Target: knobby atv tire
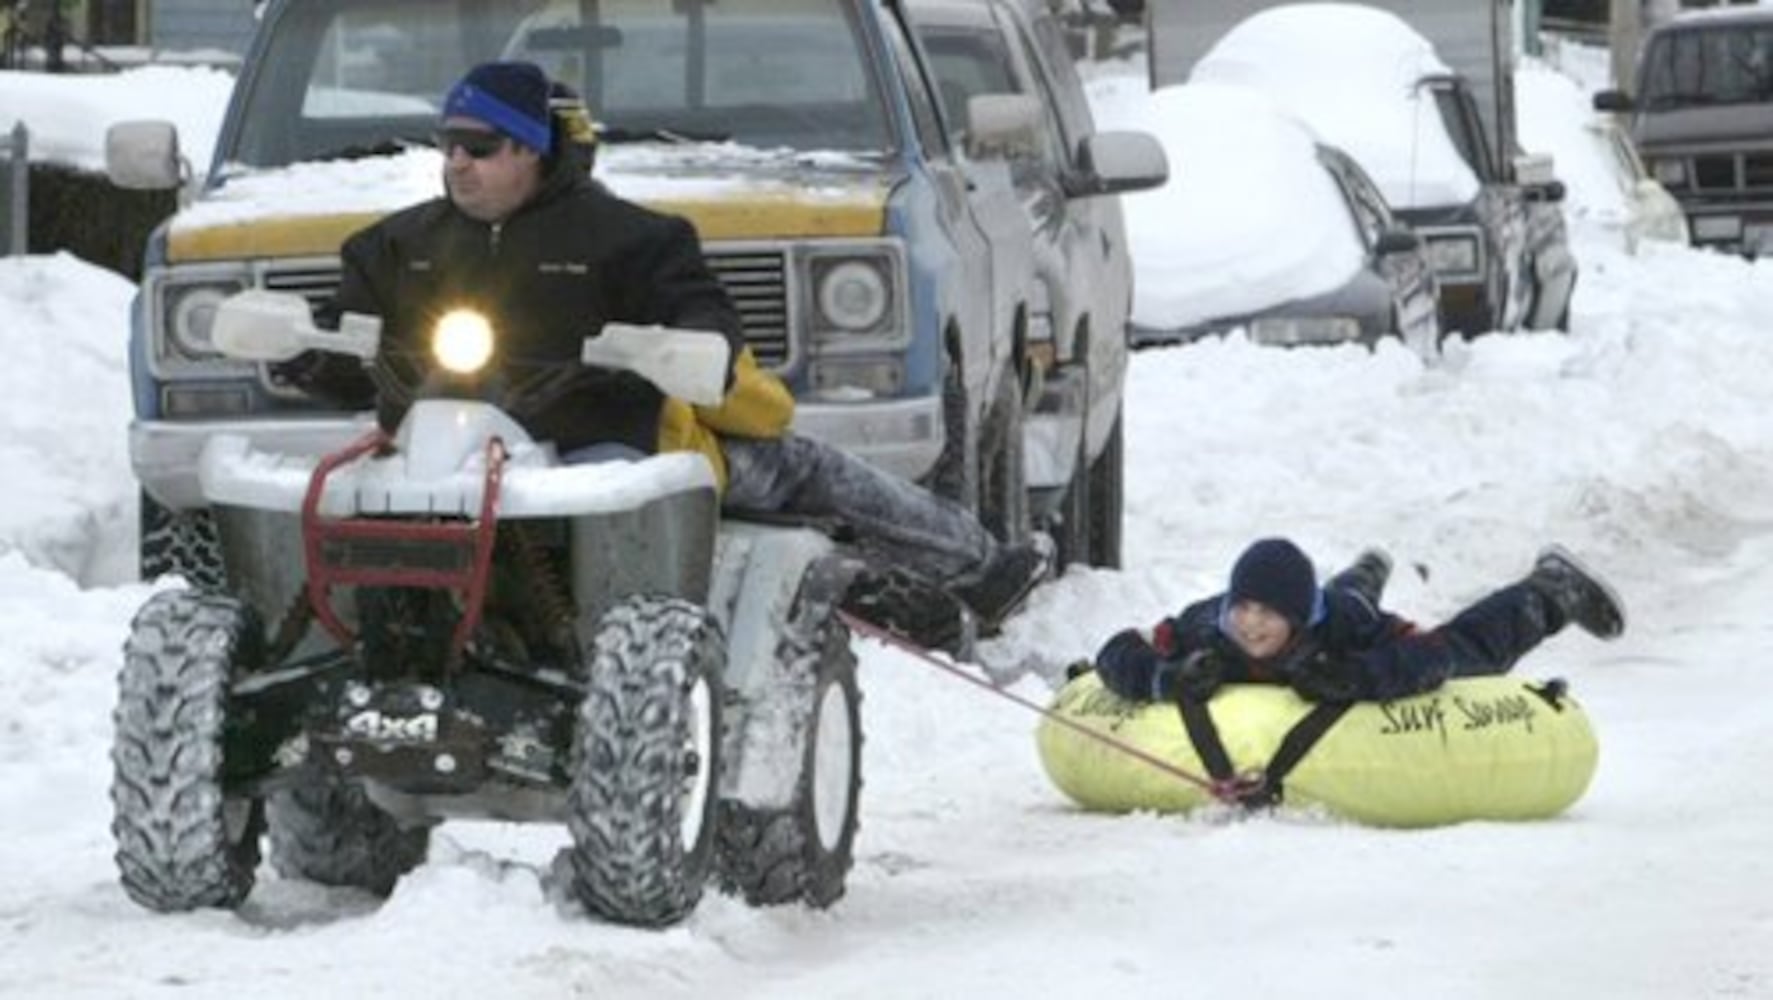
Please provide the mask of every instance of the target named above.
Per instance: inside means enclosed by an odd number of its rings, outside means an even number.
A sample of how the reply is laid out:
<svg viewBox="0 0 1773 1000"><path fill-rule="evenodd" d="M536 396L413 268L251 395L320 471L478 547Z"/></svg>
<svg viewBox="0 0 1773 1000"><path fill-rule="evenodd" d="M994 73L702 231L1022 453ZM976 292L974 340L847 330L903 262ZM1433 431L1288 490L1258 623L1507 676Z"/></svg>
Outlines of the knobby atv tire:
<svg viewBox="0 0 1773 1000"><path fill-rule="evenodd" d="M814 628L789 630L777 655L787 658L795 672L814 676L810 709L802 731L803 759L791 804L779 810L758 809L732 799L722 802L719 857L723 890L740 894L750 905L774 905L801 901L815 908L827 908L843 895L859 823L862 733L855 658L849 647L849 631L833 618Z"/></svg>
<svg viewBox="0 0 1773 1000"><path fill-rule="evenodd" d="M725 643L718 623L701 607L674 598L638 597L625 600L606 613L589 644L592 653L587 692L579 713L567 817L573 844L568 853L574 894L595 914L623 924L663 927L683 919L698 903L712 867L719 779Z"/></svg>
<svg viewBox="0 0 1773 1000"><path fill-rule="evenodd" d="M263 637L254 615L245 604L228 596L180 590L156 593L135 616L126 645L114 723L113 833L122 885L132 900L160 913L240 905L253 887L264 825L262 806L256 799L231 796L224 791L224 742L231 678L257 665Z"/></svg>
<svg viewBox="0 0 1773 1000"><path fill-rule="evenodd" d="M266 804L273 865L284 877L302 879L328 886L357 888L385 896L392 892L399 878L421 864L429 851L430 827L402 828L394 818L374 805L358 785L318 772L295 785L272 794Z"/></svg>
<svg viewBox="0 0 1773 1000"><path fill-rule="evenodd" d="M139 571L141 580L150 581L164 575L182 575L196 590L222 590L226 581L219 536L213 513L207 509L173 511L157 502L144 491L139 500Z"/></svg>

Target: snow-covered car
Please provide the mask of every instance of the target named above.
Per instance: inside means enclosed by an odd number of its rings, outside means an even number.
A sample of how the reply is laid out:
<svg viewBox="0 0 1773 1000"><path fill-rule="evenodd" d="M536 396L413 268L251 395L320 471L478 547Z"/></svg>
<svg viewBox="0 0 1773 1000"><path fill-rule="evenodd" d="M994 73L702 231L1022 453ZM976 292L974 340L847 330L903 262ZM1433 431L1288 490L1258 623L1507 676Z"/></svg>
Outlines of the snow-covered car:
<svg viewBox="0 0 1773 1000"><path fill-rule="evenodd" d="M1650 173L1625 130L1610 118L1598 116L1586 122L1585 131L1605 161L1612 165L1612 174L1622 200L1623 217L1621 224L1627 250L1635 253L1639 245L1646 240L1687 246L1692 237L1686 215L1679 202L1667 188Z"/></svg>
<svg viewBox="0 0 1773 1000"><path fill-rule="evenodd" d="M1519 100L1538 109L1536 114L1521 119L1520 140L1524 147L1552 154L1571 194L1564 207L1573 219L1579 218L1616 234L1628 252L1634 253L1644 241L1684 245L1691 239L1686 217L1678 200L1647 169L1623 126L1610 115L1593 112L1590 95L1573 78L1546 66L1525 67L1515 75Z"/></svg>
<svg viewBox="0 0 1773 1000"><path fill-rule="evenodd" d="M1324 140L1349 152L1371 175L1398 213L1422 235L1440 279L1442 329L1474 335L1494 330L1565 327L1577 272L1558 204L1565 192L1546 156L1523 156L1506 141L1501 149L1487 136L1477 91L1465 75L1451 69L1428 40L1401 17L1377 8L1351 4L1285 4L1261 10L1236 23L1194 64L1188 80L1257 86L1310 123Z"/></svg>
<svg viewBox="0 0 1773 1000"><path fill-rule="evenodd" d="M1067 50L1064 29L1045 0L912 0L909 6L920 42L925 47L950 128L964 139L970 155L989 159L1001 153L980 148L973 101L982 115L1007 109L1024 116L1032 130L1024 147L1005 150L1016 189L1033 226L1035 264L1040 291L1027 326L1030 385L1036 393L1028 422L1026 468L1036 518L1055 535L1061 565L1078 562L1101 566L1119 566L1122 507L1121 408L1127 362L1126 338L1135 274L1118 193L1164 184L1168 170L1157 140L1140 131L1098 132L1082 85ZM1128 151L1148 168L1109 187L1090 182L1090 163L1112 145Z"/></svg>
<svg viewBox="0 0 1773 1000"><path fill-rule="evenodd" d="M1243 328L1253 341L1277 345L1367 343L1395 334L1417 350L1430 350L1438 339L1436 280L1419 237L1395 217L1380 191L1351 156L1319 140L1310 127L1250 88L1207 83L1172 86L1148 93L1122 80L1100 81L1094 94L1103 112L1151 122L1174 166L1175 176L1165 188L1129 197L1130 236L1138 270L1131 342L1136 346L1184 342Z"/></svg>

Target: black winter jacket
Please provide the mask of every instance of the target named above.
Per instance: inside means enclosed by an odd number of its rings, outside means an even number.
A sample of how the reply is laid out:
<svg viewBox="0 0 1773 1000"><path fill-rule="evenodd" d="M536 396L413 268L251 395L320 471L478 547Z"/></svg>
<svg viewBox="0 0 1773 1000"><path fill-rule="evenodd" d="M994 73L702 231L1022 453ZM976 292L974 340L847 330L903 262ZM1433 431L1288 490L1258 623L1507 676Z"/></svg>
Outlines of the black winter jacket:
<svg viewBox="0 0 1773 1000"><path fill-rule="evenodd" d="M295 379L306 387L354 409L376 404L383 428L395 428L429 373L428 335L436 318L453 308L467 306L486 314L497 334L496 354L491 366L509 383L536 371L535 364L569 362L578 357L582 340L611 320L723 332L736 359L743 346L740 319L719 280L706 268L698 238L688 222L621 200L562 160L548 169L539 195L501 224L486 224L461 213L445 196L402 210L349 237L342 249L344 273L336 299L320 316L323 323L348 310L382 317L382 344L373 384L357 364L322 363ZM576 373L570 392L554 393L536 406L511 405L512 414L538 440L552 441L561 453L594 442L620 442L651 454L657 449L663 396L653 385L631 373L586 369Z"/></svg>
<svg viewBox="0 0 1773 1000"><path fill-rule="evenodd" d="M1149 640L1137 630L1127 629L1112 637L1098 654L1094 665L1106 687L1132 700L1165 700L1173 696L1174 672L1164 667L1179 663L1198 650L1215 652L1224 668L1222 680L1229 683L1293 683L1297 671L1314 669L1313 658L1321 652L1355 682L1357 699L1382 700L1402 697L1439 687L1452 673L1456 656L1441 631L1419 631L1410 621L1377 608L1360 594L1329 587L1324 590L1323 615L1306 627L1284 652L1265 662L1249 658L1226 632L1227 600L1223 594L1198 601L1155 626Z"/></svg>

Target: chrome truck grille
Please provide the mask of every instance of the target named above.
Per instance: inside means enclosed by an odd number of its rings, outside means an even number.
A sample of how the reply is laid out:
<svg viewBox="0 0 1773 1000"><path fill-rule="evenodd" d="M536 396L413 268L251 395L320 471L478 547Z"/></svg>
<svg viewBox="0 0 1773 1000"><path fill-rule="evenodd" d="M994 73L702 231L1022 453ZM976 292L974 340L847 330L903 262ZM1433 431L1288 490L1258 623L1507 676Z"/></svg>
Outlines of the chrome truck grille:
<svg viewBox="0 0 1773 1000"><path fill-rule="evenodd" d="M795 360L789 320L789 293L784 251L765 247L740 248L709 254L707 263L736 305L743 324L744 336L762 366L779 372L790 367ZM267 289L297 293L316 304L333 296L341 277L337 260L273 261L264 266L260 283Z"/></svg>

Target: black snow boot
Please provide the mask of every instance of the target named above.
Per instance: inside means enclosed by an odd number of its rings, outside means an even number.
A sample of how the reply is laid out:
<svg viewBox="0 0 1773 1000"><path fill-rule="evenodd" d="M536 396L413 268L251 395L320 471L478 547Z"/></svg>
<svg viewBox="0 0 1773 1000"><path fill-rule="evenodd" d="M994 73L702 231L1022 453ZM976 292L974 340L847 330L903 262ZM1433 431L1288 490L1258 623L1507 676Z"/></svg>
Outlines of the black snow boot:
<svg viewBox="0 0 1773 1000"><path fill-rule="evenodd" d="M1623 606L1617 594L1562 546L1551 545L1540 552L1525 583L1538 591L1559 611L1566 622L1573 623L1598 638L1612 640L1623 633L1625 622Z"/></svg>
<svg viewBox="0 0 1773 1000"><path fill-rule="evenodd" d="M855 578L842 602L843 610L927 649L945 652L959 662L972 658L976 637L976 627L972 613L957 597L930 580L906 569L894 567L872 567Z"/></svg>
<svg viewBox="0 0 1773 1000"><path fill-rule="evenodd" d="M1031 541L1015 545L1000 546L987 564L973 580L952 586L953 593L975 614L982 635L995 634L1007 618L1016 611L1036 585L1046 576L1052 562L1052 544L1045 536L1036 534Z"/></svg>
<svg viewBox="0 0 1773 1000"><path fill-rule="evenodd" d="M1377 608L1392 571L1393 562L1389 554L1382 549L1376 547L1363 550L1351 564L1336 575L1331 582L1331 586L1358 594Z"/></svg>

